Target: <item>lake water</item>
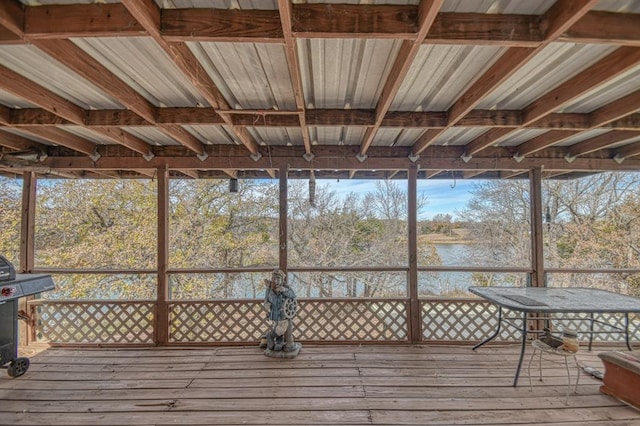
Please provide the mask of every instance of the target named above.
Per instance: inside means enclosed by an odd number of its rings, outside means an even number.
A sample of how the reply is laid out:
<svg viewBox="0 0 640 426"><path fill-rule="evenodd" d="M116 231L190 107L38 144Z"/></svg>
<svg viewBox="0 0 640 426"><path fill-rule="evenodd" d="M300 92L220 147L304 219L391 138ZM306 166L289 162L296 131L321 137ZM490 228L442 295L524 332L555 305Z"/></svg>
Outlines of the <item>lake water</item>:
<svg viewBox="0 0 640 426"><path fill-rule="evenodd" d="M471 278L472 274L465 272L419 272L418 279L419 293L423 295L448 293L456 290L465 291L468 287L472 285ZM467 246L463 244L435 244L436 250L441 260L443 266L465 266L463 262Z"/></svg>

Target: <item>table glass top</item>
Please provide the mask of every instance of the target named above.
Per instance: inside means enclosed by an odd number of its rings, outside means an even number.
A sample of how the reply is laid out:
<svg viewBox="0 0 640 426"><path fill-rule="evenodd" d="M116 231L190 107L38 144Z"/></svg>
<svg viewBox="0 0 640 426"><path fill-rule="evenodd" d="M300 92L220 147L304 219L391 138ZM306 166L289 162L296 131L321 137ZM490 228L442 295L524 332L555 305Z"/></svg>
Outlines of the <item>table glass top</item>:
<svg viewBox="0 0 640 426"><path fill-rule="evenodd" d="M620 312L640 312L640 299L633 297L598 289L588 288L550 288L528 287L470 287L469 291L506 308L522 311L537 312Z"/></svg>

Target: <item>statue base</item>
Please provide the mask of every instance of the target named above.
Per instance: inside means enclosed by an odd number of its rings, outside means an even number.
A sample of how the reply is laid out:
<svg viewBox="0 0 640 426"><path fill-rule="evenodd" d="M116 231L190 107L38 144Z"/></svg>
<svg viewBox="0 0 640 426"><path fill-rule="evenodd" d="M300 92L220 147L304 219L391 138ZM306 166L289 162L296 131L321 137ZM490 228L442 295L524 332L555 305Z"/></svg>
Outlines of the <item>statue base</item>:
<svg viewBox="0 0 640 426"><path fill-rule="evenodd" d="M274 358L287 359L291 359L297 357L302 347L301 343L294 343L293 348L289 350L284 349L279 351L276 351L268 349L264 350L264 355L270 357Z"/></svg>

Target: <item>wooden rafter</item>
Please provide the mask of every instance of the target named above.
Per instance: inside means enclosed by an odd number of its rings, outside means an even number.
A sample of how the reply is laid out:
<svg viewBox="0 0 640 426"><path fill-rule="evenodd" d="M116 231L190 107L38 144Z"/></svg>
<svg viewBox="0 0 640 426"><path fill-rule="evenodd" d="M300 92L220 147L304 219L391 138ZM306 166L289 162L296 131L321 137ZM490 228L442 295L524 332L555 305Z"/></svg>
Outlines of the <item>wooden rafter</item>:
<svg viewBox="0 0 640 426"><path fill-rule="evenodd" d="M622 47L612 53L571 78L567 81L544 95L533 102L523 110L523 122L519 129L535 122L574 99L636 66L640 61L640 48L630 47ZM501 129L494 129L487 132L468 144L465 151L467 155L473 155L483 149L494 144L511 132Z"/></svg>
<svg viewBox="0 0 640 426"><path fill-rule="evenodd" d="M568 149L567 157L570 158L588 154L592 152L607 148L613 145L626 140L640 137L640 131L618 131L614 130L601 135L596 136L572 145Z"/></svg>
<svg viewBox="0 0 640 426"><path fill-rule="evenodd" d="M228 109L228 104L211 78L184 42L167 42L162 36L160 31L161 25L161 11L152 0L123 0L122 3L131 14L167 54L178 67L190 80L214 109L221 108ZM234 136L249 150L252 155L259 155L258 145L244 128L240 128L235 125L228 114L220 114ZM172 131L172 135L188 133L182 132L177 128L170 129L163 127L166 132Z"/></svg>
<svg viewBox="0 0 640 426"><path fill-rule="evenodd" d="M381 125L384 118L389 109L394 98L401 86L404 77L407 73L437 15L438 11L443 4L443 0L421 0L418 11L419 23L419 29L413 41L404 41L399 51L387 80L384 86L376 108L375 124L366 130L361 146L359 156L365 156L374 139L378 129Z"/></svg>
<svg viewBox="0 0 640 426"><path fill-rule="evenodd" d="M17 75L9 61L0 66L0 89L36 108L0 106L0 126L14 128L27 137L0 131L0 142L8 156L12 150L24 151L11 167L21 164L31 151L48 156L47 164L56 164L57 157L69 161L68 173L90 176L93 164L100 164L101 174L137 178L148 166L177 168L171 172L204 178L222 176L225 170L248 169L251 176L273 176L273 169L291 165L308 170L289 154L270 163L260 160L260 149L248 128L300 129L304 139L304 151L287 151L314 162L313 168L341 169L340 176L357 173L362 177L392 177L414 165L419 166L421 175L453 170L457 176L471 177L486 170L485 176L504 175L530 167L541 167L547 173L587 172L607 167L628 169L637 162L638 143L634 141L640 131L640 90L618 98L620 90L612 90L605 105L590 112L584 105L574 108L580 112L560 112L563 107L640 64L640 14L591 11L598 0L580 1L558 0L542 15L440 12L441 1L421 1L419 5L306 3L278 0L278 10L197 8L161 9L157 0L126 0L116 3L28 6L17 0L0 1L0 44L13 44L6 50L35 46L127 108L122 110L85 110L70 97L57 95L56 80L44 83ZM297 41L310 38L325 39L394 40L400 46L386 81L378 82L378 96L375 109L306 109L302 85L303 78ZM198 42L278 43L286 53L295 109L288 110L233 109L219 88L226 83L206 70L191 49ZM74 37L114 37L151 37L206 100L207 107L160 108L155 106L123 79L108 70L99 56L91 56L70 39ZM444 44L503 47L503 54L450 98L447 111L392 111L390 107L419 49L425 45ZM619 49L546 93L537 93L533 102L521 110L480 110L476 108L551 43L595 43L616 45ZM341 127L363 136L359 146L336 146L331 157L326 156L327 147L311 146L309 128L314 127ZM382 137L381 128L421 129L422 133L413 147L396 147L413 162L388 154L372 159L382 151L372 145ZM222 126L237 145L230 148L227 140L205 146L186 126ZM127 131L125 127L156 128L183 146L154 147ZM456 139L433 146L448 129L458 128L461 136L470 126L487 130L462 148ZM544 133L517 146L495 147L522 129L546 129ZM609 131L570 146L562 141L597 129ZM82 126L85 134L94 133L110 145L101 145L77 135L73 127ZM121 153L128 167L116 172L112 153ZM56 145L39 144L28 139L31 135ZM51 169L35 163L29 166L44 173ZM223 159L205 161L210 156L225 158L226 151L234 154ZM143 161L156 155L161 156L145 166ZM199 154L197 159L187 159L186 152ZM92 157L82 159L69 149ZM359 166L349 158L350 154L362 162ZM460 158L452 159L450 152L458 152ZM83 163L88 169L73 168ZM247 161L247 149L253 157Z"/></svg>
<svg viewBox="0 0 640 426"><path fill-rule="evenodd" d="M305 150L305 154L310 160L312 157L311 144L306 123L305 106L304 96L302 82L302 78L300 74L300 62L296 42L293 36L292 29L292 16L291 4L289 0L278 0L278 8L282 25L288 66L297 108L299 112L299 126L302 134Z"/></svg>
<svg viewBox="0 0 640 426"><path fill-rule="evenodd" d="M544 38L534 47L513 47L509 49L460 97L456 101L448 111L448 122L446 127L437 132L425 134L414 148L412 155L419 155L425 148L433 143L439 135L458 122L477 105L483 99L516 72L565 30L578 20L582 16L587 13L596 2L595 0L586 1L579 4L565 0L559 0L541 19L544 30ZM482 136L473 142L465 154L472 155L479 150L492 144L507 133L497 131Z"/></svg>

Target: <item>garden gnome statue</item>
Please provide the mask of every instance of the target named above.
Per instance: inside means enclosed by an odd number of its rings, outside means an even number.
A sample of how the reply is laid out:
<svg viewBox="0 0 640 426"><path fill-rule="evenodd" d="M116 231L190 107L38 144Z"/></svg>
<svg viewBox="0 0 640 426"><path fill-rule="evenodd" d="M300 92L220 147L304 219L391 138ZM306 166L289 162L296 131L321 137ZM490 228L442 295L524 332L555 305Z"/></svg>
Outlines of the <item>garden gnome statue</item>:
<svg viewBox="0 0 640 426"><path fill-rule="evenodd" d="M280 358L295 358L301 349L301 344L293 342L292 321L297 312L297 301L295 293L286 283L286 276L282 270L277 269L272 272L271 280L264 280L265 288L265 295L264 306L269 312L269 319L272 324L271 328L262 339L259 347L266 348L264 354L271 357Z"/></svg>

